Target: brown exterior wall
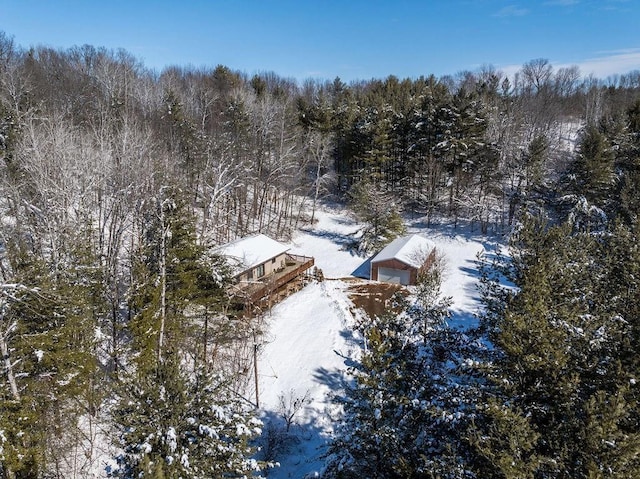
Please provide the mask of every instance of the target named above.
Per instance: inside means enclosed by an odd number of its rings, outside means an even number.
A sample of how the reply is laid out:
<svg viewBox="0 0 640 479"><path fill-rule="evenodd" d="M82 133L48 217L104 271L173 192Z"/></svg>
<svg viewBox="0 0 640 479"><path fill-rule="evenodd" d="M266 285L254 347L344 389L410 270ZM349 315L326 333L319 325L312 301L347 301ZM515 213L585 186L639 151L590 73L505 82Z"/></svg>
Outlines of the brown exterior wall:
<svg viewBox="0 0 640 479"><path fill-rule="evenodd" d="M423 273L427 271L433 266L435 259L436 252L435 248L434 248L429 255L422 266L419 271L419 274Z"/></svg>
<svg viewBox="0 0 640 479"><path fill-rule="evenodd" d="M417 282L418 274L427 271L432 265L435 259L435 248L425 261L422 267L418 269L414 267L395 259L386 260L377 262L371 264L371 280L378 281L378 269L380 267L406 271L410 271L410 279L409 284L414 286Z"/></svg>

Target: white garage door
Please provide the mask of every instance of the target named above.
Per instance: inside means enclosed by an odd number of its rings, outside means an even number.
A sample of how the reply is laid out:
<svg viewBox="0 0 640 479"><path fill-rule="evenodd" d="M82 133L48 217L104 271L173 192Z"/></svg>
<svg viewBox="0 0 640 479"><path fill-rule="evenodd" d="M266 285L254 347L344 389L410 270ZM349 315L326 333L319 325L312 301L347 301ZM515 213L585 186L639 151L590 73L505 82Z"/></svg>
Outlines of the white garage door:
<svg viewBox="0 0 640 479"><path fill-rule="evenodd" d="M410 280L410 272L405 270L399 270L390 268L380 267L378 270L378 280L383 282L394 283L405 285L408 285Z"/></svg>

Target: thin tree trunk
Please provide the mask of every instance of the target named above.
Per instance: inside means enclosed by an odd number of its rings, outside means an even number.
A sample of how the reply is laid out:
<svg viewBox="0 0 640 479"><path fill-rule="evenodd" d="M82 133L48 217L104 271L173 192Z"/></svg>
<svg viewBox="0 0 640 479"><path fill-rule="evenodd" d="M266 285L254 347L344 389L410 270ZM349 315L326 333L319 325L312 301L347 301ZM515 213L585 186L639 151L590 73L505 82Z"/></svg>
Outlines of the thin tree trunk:
<svg viewBox="0 0 640 479"><path fill-rule="evenodd" d="M0 353L3 359L8 382L10 387L11 395L13 396L14 400L19 401L21 398L19 393L15 376L13 371L13 367L9 353L9 350L6 336L3 336L0 340Z"/></svg>
<svg viewBox="0 0 640 479"><path fill-rule="evenodd" d="M204 335L203 333L204 338L203 349L203 363L205 371L208 369L207 363L207 359L208 331L208 324L209 320L208 316L208 312L209 311L205 310Z"/></svg>
<svg viewBox="0 0 640 479"><path fill-rule="evenodd" d="M160 258L159 259L160 263L161 287L160 321L160 325L158 341L158 346L157 359L160 364L162 361L162 353L164 346L165 327L166 319L166 240L167 234L165 222L164 205L161 204L161 224L162 230Z"/></svg>

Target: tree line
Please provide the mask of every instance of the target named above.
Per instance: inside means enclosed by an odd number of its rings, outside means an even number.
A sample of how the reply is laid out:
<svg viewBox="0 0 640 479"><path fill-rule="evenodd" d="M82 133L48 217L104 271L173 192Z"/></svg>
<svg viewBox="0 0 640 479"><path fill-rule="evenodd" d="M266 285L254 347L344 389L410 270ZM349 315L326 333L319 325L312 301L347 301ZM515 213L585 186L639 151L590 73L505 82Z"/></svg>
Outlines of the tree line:
<svg viewBox="0 0 640 479"><path fill-rule="evenodd" d="M491 67L450 77L390 78L345 84L341 80L296 82L269 72L250 76L223 66L207 69L173 67L154 73L127 52L86 46L62 50L45 47L22 48L4 33L0 34L0 238L1 242L0 341L2 364L0 403L0 476L10 478L83 477L94 469L106 439L115 437L120 454L113 476L188 477L250 473L269 465L253 460L252 441L260 432L244 395L251 352L261 324L235 318L225 289L231 276L222 259L211 252L215 246L259 230L285 240L301 225L314 221L316 208L323 199L349 201L372 226L368 244L377 245L401 228L399 213L424 216L427 221L471 222L482 231L509 231L525 214L545 212L554 223L570 218L574 235L609 231L613 221L634 232L638 208L637 190L640 73L636 72L607 80L581 79L576 68L554 70L546 60L531 60L511 79ZM577 141L575 152L566 145Z"/></svg>

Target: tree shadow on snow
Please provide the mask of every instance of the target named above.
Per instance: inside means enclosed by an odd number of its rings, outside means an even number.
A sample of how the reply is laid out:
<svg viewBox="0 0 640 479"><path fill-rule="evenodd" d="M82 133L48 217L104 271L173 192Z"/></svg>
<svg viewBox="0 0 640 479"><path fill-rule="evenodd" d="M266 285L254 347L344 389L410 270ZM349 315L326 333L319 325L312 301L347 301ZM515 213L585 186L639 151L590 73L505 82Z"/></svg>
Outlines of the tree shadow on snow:
<svg viewBox="0 0 640 479"><path fill-rule="evenodd" d="M341 250L349 252L353 256L358 256L358 255L354 247L355 242L353 236L354 233L350 234L344 234L330 231L322 230L307 230L306 233L311 236L328 240L339 246Z"/></svg>
<svg viewBox="0 0 640 479"><path fill-rule="evenodd" d="M339 333L342 338L344 338L346 343L355 347L360 348L362 344L361 339L356 335L352 329L345 328ZM348 366L352 365L354 359L338 351L334 350L336 354L344 359L344 364Z"/></svg>
<svg viewBox="0 0 640 479"><path fill-rule="evenodd" d="M481 266L481 262L477 260L468 260L465 262L471 266L460 266L459 269L464 275L472 278L474 280L470 284L466 284L463 289L466 297L477 303L479 308L481 304L480 292L479 288L480 284L479 281L482 275L480 270Z"/></svg>
<svg viewBox="0 0 640 479"><path fill-rule="evenodd" d="M338 391L344 388L345 381L345 376L344 371L340 370L332 370L322 367L314 370L313 377L315 381L328 387L332 391ZM351 360L351 365L355 365L355 362Z"/></svg>
<svg viewBox="0 0 640 479"><path fill-rule="evenodd" d="M482 233L477 225L460 220L457 226L451 222L434 222L427 224L420 220L415 220L410 223L409 232L421 234L428 238L440 236L453 239L458 238L471 242L475 242L481 244L486 252L490 252L495 250L497 244L504 244L509 234L497 230L493 227L488 233Z"/></svg>
<svg viewBox="0 0 640 479"><path fill-rule="evenodd" d="M478 324L478 317L473 313L467 311L457 310L452 310L450 318L447 321L448 326L453 329L459 330L461 331L476 327Z"/></svg>
<svg viewBox="0 0 640 479"><path fill-rule="evenodd" d="M294 477L298 478L315 477L322 469L324 462L323 457L330 437L318 419L322 416L322 412L312 411L306 416L313 418L309 421L296 416L292 419L286 419L286 411L264 411L261 417L263 422L262 435L255 441L259 449L256 455L256 459L279 464L275 467L264 471L264 476L276 479Z"/></svg>

